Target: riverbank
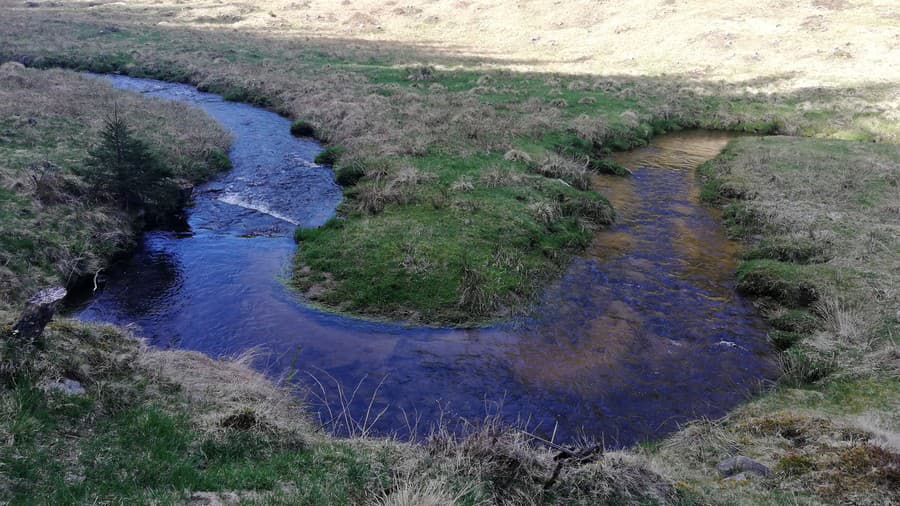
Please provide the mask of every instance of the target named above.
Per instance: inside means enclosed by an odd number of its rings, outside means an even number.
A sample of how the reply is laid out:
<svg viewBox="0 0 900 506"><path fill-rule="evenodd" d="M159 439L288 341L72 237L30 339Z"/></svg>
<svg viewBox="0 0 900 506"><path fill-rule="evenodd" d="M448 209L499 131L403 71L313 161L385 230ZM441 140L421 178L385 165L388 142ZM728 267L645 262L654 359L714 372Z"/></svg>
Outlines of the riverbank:
<svg viewBox="0 0 900 506"><path fill-rule="evenodd" d="M726 503L857 504L894 504L900 501L900 335L900 213L900 148L896 145L774 137L736 139L717 159L699 168L703 199L723 207L728 232L748 244L738 271L738 287L756 300L756 305L772 326L768 337L781 350L783 375L772 391L733 411L723 419L697 422L648 450L667 477L687 483ZM736 454L749 455L772 468L772 476L735 486L716 477L715 463Z"/></svg>
<svg viewBox="0 0 900 506"><path fill-rule="evenodd" d="M76 173L85 163L91 147L99 142L104 120L116 110L172 171L172 176L186 188L229 166L227 153L230 140L226 132L207 116L186 113L185 106L158 100L146 100L136 95L115 90L105 82L69 71L27 69L16 63L4 63L0 69L0 119L0 262L0 310L8 310L47 285L74 286L104 269L113 257L129 252L145 220L139 214L126 212L104 195L96 194Z"/></svg>
<svg viewBox="0 0 900 506"><path fill-rule="evenodd" d="M603 159L608 150L631 147L664 130L692 127L826 136L883 141L897 140L898 130L885 113L898 107L886 82L853 81L853 66L834 65L841 74L820 79L808 73L766 80L723 82L680 74L611 75L565 74L537 66L524 72L506 70L502 61L410 47L402 42L335 40L305 34L302 28L244 29L194 7L179 6L177 16L165 4L142 9L112 3L83 8L56 4L32 8L10 3L0 31L4 59L17 59L34 66L61 66L189 82L229 98L265 106L308 124L306 131L343 150L334 162L338 178L347 188L339 219L318 231L300 234L294 281L315 303L344 312L430 324L473 325L517 312L577 252L590 243L591 231L613 218L605 200L583 184L593 170L609 170ZM272 20L293 19L292 8L272 5ZM238 20L260 11L249 4ZM725 50L706 50L711 56L725 57ZM53 37L32 37L48 31Z"/></svg>

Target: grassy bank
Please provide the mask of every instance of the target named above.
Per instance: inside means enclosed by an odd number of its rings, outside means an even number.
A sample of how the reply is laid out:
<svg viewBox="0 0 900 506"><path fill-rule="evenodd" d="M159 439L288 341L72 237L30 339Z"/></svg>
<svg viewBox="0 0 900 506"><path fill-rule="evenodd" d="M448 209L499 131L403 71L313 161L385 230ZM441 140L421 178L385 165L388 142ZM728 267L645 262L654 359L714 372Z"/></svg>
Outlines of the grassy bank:
<svg viewBox="0 0 900 506"><path fill-rule="evenodd" d="M369 30L355 31L368 4L353 5L344 12L319 12L324 6L242 3L214 6L127 3L24 6L8 1L0 29L2 57L38 66L64 66L190 82L233 99L264 105L297 119L305 129L339 149L332 160L347 197L339 212L340 220L317 232L300 232L295 282L313 301L343 311L429 323L464 324L488 320L513 312L590 240L592 230L612 218L604 200L585 185L589 172L611 170L602 158L610 149L625 149L667 129L693 127L822 135L869 140L896 140L899 131L884 112L897 108L890 83L856 79L862 55L831 61L836 74L818 80L806 69L759 79L733 78L727 82L662 67L636 75L571 72L569 66L541 60L526 65L516 52L501 59L455 49L439 35L450 19L439 16L432 31L437 43L433 49L402 39ZM838 10L826 20L845 29L876 11ZM696 44L708 58L726 60L728 49ZM318 30L331 23L334 34L354 33L346 38L323 37ZM314 24L299 21L315 11L321 16ZM819 31L803 32L818 41Z"/></svg>
<svg viewBox="0 0 900 506"><path fill-rule="evenodd" d="M98 142L105 118L116 109L135 129L184 186L201 180L227 165L228 134L204 114L188 113L184 106L159 100L149 100L132 93L117 91L102 81L62 70L41 71L24 68L19 64L5 63L0 70L0 221L0 309L8 309L47 285L73 285L103 268L112 257L128 250L144 220L134 212L127 212L105 197L97 194L76 172L85 165L91 147Z"/></svg>
<svg viewBox="0 0 900 506"><path fill-rule="evenodd" d="M729 233L748 243L738 274L738 288L755 299L757 307L771 323L770 339L782 352L783 375L773 391L735 410L723 420L693 423L652 451L663 474L728 502L740 504L821 504L893 504L900 501L900 319L900 211L900 147L844 141L767 137L735 140L717 159L700 168L704 198L722 207ZM717 480L714 464L736 453L750 456L772 467L773 477L737 486Z"/></svg>
<svg viewBox="0 0 900 506"><path fill-rule="evenodd" d="M423 446L382 439L336 439L320 432L306 418L293 393L279 388L247 366L254 357L246 356L235 362L215 361L192 351L150 351L121 329L65 321L52 324L46 335L46 350L17 350L15 368L2 368L3 395L0 399L0 501L10 504L348 504L408 505L413 504L642 504L673 500L679 496L669 483L646 469L641 457L619 453L567 465L564 472L546 488L555 467L554 452L534 448L527 437L489 418L459 437L437 429ZM77 380L84 390L65 391L62 380Z"/></svg>

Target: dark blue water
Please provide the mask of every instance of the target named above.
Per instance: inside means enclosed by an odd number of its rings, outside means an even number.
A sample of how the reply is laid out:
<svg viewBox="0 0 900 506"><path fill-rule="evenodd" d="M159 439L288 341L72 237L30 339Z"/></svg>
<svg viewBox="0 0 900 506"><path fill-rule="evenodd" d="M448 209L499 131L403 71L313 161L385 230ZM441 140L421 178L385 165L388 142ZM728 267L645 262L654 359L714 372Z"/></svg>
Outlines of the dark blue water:
<svg viewBox="0 0 900 506"><path fill-rule="evenodd" d="M309 162L321 148L315 141L292 138L288 120L258 108L230 102L183 85L115 76L107 78L117 87L195 104L233 132L233 170L196 189L195 203L188 211L190 232L147 231L134 257L111 270L103 287L76 312L80 319L128 324L155 346L184 348L227 357L260 346L266 353L256 366L274 376L292 375L292 381L309 385L328 405L311 395L310 407L326 421L340 411L336 383L343 385L348 395L359 385L350 410L360 419L374 396L374 413L387 408L375 427L377 433L408 432L409 420L418 419L419 433L439 419L475 418L497 411L510 421L528 420L531 430L563 440L582 434L621 445L666 434L682 422L702 416L719 417L775 373L763 323L733 289L735 245L725 239L717 214L697 204L692 168L719 152L727 137L711 133L686 133L661 138L649 147L622 156L619 160L634 171L632 179L598 177L594 183L612 200L620 215L617 225L598 234L594 246L574 262L562 278L546 290L533 316L516 323L471 330L423 328L367 321L326 313L308 306L284 284L295 247L290 235L295 226L318 226L329 218L342 197L329 169Z"/></svg>

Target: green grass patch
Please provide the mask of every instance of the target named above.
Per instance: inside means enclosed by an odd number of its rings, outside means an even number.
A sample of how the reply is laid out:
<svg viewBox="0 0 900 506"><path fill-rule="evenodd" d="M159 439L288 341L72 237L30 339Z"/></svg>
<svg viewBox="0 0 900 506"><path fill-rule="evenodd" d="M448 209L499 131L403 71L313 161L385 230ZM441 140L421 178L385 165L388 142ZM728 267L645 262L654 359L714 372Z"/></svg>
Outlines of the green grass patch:
<svg viewBox="0 0 900 506"><path fill-rule="evenodd" d="M297 118L291 123L290 130L293 135L300 137L316 137L316 130L313 124L302 118Z"/></svg>
<svg viewBox="0 0 900 506"><path fill-rule="evenodd" d="M802 334L795 332L779 330L774 330L769 332L769 338L773 345L780 351L784 351L792 347L801 341L806 337Z"/></svg>
<svg viewBox="0 0 900 506"><path fill-rule="evenodd" d="M873 410L884 410L900 401L900 380L888 377L845 377L835 376L813 384L796 384L796 388L778 389L754 402L767 412L801 409L814 410L822 415L857 415Z"/></svg>
<svg viewBox="0 0 900 506"><path fill-rule="evenodd" d="M807 310L789 310L775 317L770 319L770 324L775 328L782 331L803 334L810 334L818 329L823 325L819 318L808 311Z"/></svg>
<svg viewBox="0 0 900 506"><path fill-rule="evenodd" d="M762 297L769 297L788 307L796 308L808 306L819 298L820 290L811 280L804 266L771 260L749 260L741 263L738 269L737 278L737 289L744 294Z"/></svg>
<svg viewBox="0 0 900 506"><path fill-rule="evenodd" d="M147 503L158 497L166 497L165 503L176 502L183 492L206 491L272 492L288 489L292 500L305 504L355 504L375 481L387 486L391 477L377 470L384 464L377 453L363 453L340 441L307 447L277 433L232 430L216 435L198 433L184 413L151 404L127 409L106 418L101 412L91 412L92 403L88 397L80 396L54 404L42 391L26 383L15 387L9 394L16 400L15 413L5 412L6 428L16 439L16 446L0 452L0 460L7 478L15 485L0 496L12 504L80 504L113 501L117 503ZM59 407L81 402L79 410Z"/></svg>
<svg viewBox="0 0 900 506"><path fill-rule="evenodd" d="M577 190L555 181L528 174L515 162L504 161L501 154L488 154L464 159L439 155L411 160L428 179L418 185L409 201L387 204L375 214L354 210L357 200L368 192L379 191L377 183L365 180L347 193L348 198L342 208L343 218L332 220L319 229L298 231L297 263L312 269L309 275L300 269L294 279L302 289L316 294L314 300L329 307L376 316L404 317L453 324L473 324L504 306L529 298L544 279L565 263L566 253L585 246L592 234L584 222L607 223L614 217L607 201L596 193ZM510 181L488 182L480 178L485 166L504 167L498 174ZM450 186L464 176L473 180L473 190L463 192L451 191ZM535 202L547 203L551 215L542 217L535 209ZM337 168L337 179L342 180L351 166ZM466 302L473 289L478 303L473 306ZM365 171L361 169L353 175L357 182Z"/></svg>
<svg viewBox="0 0 900 506"><path fill-rule="evenodd" d="M775 236L762 239L742 255L746 260L768 259L801 264L820 263L827 262L830 258L825 246L810 239L785 236Z"/></svg>
<svg viewBox="0 0 900 506"><path fill-rule="evenodd" d="M315 163L325 165L335 165L341 156L345 153L346 149L341 146L328 146L319 153L314 159Z"/></svg>

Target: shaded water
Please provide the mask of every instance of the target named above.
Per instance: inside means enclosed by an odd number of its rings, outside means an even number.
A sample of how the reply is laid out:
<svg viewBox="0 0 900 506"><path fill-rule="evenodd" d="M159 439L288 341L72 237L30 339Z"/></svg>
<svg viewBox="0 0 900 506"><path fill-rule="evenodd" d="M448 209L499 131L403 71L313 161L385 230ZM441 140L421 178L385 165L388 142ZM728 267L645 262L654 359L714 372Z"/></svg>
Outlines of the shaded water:
<svg viewBox="0 0 900 506"><path fill-rule="evenodd" d="M328 219L342 196L329 170L309 162L321 148L313 141L291 138L287 120L267 111L223 100L183 85L112 76L114 86L196 104L231 131L235 141L230 155L235 169L196 189L196 204L188 210L189 232L148 231L134 256L111 271L103 288L76 311L80 319L130 324L154 345L203 351L214 356L230 356L260 345L268 354L256 365L272 375L310 371L323 380L329 375L351 389L363 379L352 408L361 415L374 392L375 410L390 406L375 428L380 432L405 431L405 417L418 418L421 429L442 417L483 417L486 409L497 410L510 421L530 416L532 429L547 435L558 423L557 440L569 439L581 432L623 446L671 431L681 422L701 416L717 416L747 397L760 380L775 373L763 325L751 306L735 294L733 285L735 245L725 239L716 213L698 205L692 168L719 152L728 137L715 133L679 133L658 138L651 146L620 155L619 161L634 171L632 178L596 177L596 186L611 198L619 214L617 225L598 234L594 245L546 290L532 317L516 323L469 330L421 328L360 320L311 309L284 285L294 247L290 234L295 225L316 226ZM328 389L333 406L337 401L334 389Z"/></svg>

